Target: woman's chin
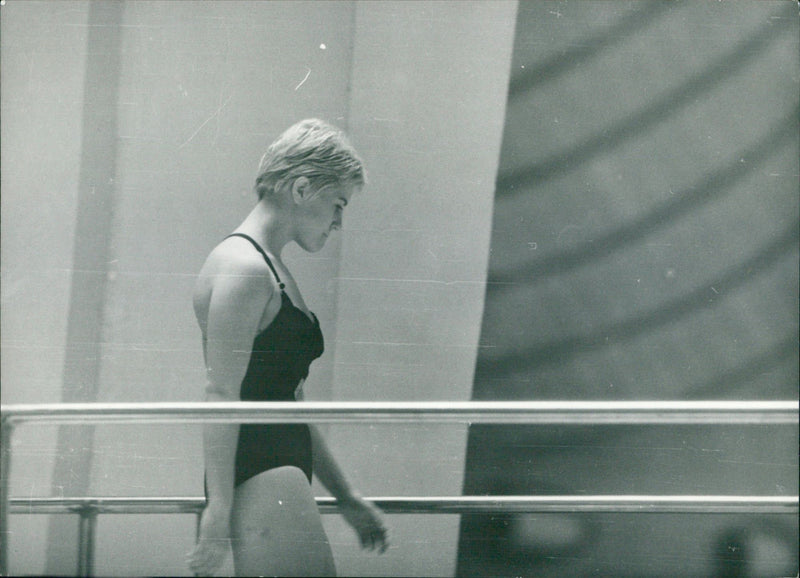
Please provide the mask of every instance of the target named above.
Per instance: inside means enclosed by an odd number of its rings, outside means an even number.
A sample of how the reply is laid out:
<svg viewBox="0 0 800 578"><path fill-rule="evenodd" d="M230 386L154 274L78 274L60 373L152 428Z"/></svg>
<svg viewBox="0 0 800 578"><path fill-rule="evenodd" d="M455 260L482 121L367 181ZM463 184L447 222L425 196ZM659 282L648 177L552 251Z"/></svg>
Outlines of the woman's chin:
<svg viewBox="0 0 800 578"><path fill-rule="evenodd" d="M310 253L316 253L322 250L326 244L327 240L327 234L321 238L313 243L301 244L301 248Z"/></svg>

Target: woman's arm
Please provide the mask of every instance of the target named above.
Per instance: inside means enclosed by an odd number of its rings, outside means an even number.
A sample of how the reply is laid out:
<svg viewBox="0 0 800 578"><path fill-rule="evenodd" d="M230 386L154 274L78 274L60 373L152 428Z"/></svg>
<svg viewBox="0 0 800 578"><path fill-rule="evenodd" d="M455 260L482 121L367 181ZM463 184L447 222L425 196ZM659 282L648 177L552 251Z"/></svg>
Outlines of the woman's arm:
<svg viewBox="0 0 800 578"><path fill-rule="evenodd" d="M238 401L241 383L246 373L250 358L252 345L267 304L275 290L265 276L265 264L254 259L231 256L214 276L207 320L205 346L207 373L206 401ZM189 565L196 574L210 575L221 565L228 550L230 515L233 502L235 458L239 424L207 424L203 430L207 506L203 513L197 546L189 556Z"/></svg>
<svg viewBox="0 0 800 578"><path fill-rule="evenodd" d="M359 496L357 492L352 489L344 474L333 457L317 426L310 424L313 452L313 470L318 479L339 502L345 503L357 500Z"/></svg>
<svg viewBox="0 0 800 578"><path fill-rule="evenodd" d="M207 401L238 401L240 397L240 388L250 360L252 345L267 303L274 291L272 284L265 282L263 262L248 260L244 262L240 259L225 268L215 279L209 309L206 334L207 381L206 396ZM239 428L237 424L210 424L204 428L204 447L206 462L206 479L209 507L218 507L230 510L233 498L233 479L235 452Z"/></svg>
<svg viewBox="0 0 800 578"><path fill-rule="evenodd" d="M315 474L321 482L339 502L341 513L358 534L362 547L372 550L376 549L381 553L385 552L389 545L387 531L383 523L380 510L371 503L365 500L351 487L342 471L336 462L318 428L310 424L313 452L313 468Z"/></svg>

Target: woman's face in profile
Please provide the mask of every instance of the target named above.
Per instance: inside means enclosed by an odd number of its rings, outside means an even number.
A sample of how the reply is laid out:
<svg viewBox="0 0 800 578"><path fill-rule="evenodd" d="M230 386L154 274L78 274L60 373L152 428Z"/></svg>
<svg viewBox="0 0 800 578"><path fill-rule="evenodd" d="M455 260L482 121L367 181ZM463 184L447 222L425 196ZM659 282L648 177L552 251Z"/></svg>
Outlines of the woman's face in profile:
<svg viewBox="0 0 800 578"><path fill-rule="evenodd" d="M300 208L300 217L298 225L298 235L296 241L305 251L314 252L321 250L332 232L341 229L344 210L358 187L342 185L329 185L323 187L303 202Z"/></svg>

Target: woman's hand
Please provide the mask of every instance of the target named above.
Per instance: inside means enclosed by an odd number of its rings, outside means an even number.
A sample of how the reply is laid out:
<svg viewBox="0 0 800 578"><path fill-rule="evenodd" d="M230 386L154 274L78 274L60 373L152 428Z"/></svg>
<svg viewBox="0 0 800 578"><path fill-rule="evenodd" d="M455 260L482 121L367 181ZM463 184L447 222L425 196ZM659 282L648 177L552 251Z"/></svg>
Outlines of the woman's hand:
<svg viewBox="0 0 800 578"><path fill-rule="evenodd" d="M187 557L187 563L194 574L200 576L211 576L222 564L229 550L230 540L230 525L229 512L214 508L206 507L202 514L197 544Z"/></svg>
<svg viewBox="0 0 800 578"><path fill-rule="evenodd" d="M340 510L346 521L351 525L358 535L363 549L376 550L380 553L384 553L389 548L389 543L387 530L383 523L382 514L376 506L360 497L355 497L346 501L340 501Z"/></svg>

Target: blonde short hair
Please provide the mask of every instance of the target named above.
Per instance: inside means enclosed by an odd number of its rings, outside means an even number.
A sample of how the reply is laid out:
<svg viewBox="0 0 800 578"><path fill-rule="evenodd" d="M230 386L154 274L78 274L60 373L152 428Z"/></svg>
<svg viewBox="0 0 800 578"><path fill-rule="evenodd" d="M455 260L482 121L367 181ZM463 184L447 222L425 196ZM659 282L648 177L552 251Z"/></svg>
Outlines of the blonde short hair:
<svg viewBox="0 0 800 578"><path fill-rule="evenodd" d="M317 190L330 185L364 186L366 180L366 172L361 159L341 130L319 119L306 119L291 126L270 145L260 162L255 188L259 199L302 176L307 178Z"/></svg>

